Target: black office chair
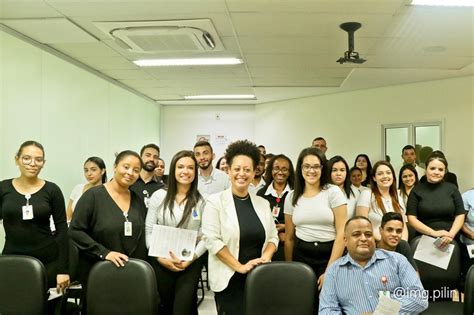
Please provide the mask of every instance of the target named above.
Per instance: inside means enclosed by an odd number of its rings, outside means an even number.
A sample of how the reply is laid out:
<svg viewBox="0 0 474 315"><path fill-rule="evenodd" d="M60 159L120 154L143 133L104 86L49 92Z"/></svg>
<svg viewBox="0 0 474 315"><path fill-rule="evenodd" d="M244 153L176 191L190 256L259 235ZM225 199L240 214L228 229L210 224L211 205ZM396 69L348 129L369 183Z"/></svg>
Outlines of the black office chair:
<svg viewBox="0 0 474 315"><path fill-rule="evenodd" d="M153 268L147 262L137 259L130 258L124 267L117 268L111 261L102 261L95 264L92 268L88 277L87 292L87 311L89 315L100 314L156 314L158 310L158 296L156 284L156 280Z"/></svg>
<svg viewBox="0 0 474 315"><path fill-rule="evenodd" d="M428 314L432 315L441 314L462 314L462 303L452 301L450 294L450 290L459 289L461 278L461 254L459 244L454 240L452 243L454 247L452 256L448 266L447 270L435 266L418 260L416 260L421 281L425 290L432 292L436 290L439 296L438 301L434 301L431 296L429 300L429 308L422 314ZM421 236L418 236L410 243L413 254L414 254L420 240Z"/></svg>
<svg viewBox="0 0 474 315"><path fill-rule="evenodd" d="M47 277L44 265L37 259L29 256L11 255L0 255L0 314L4 315L13 314L46 314L47 310Z"/></svg>
<svg viewBox="0 0 474 315"><path fill-rule="evenodd" d="M277 315L296 314L301 315L310 314L314 314L314 309L315 299L317 292L316 281L316 276L312 269L307 265L299 262L274 262L258 266L248 274L245 285L244 302L246 313L250 315L257 314L261 315L268 314Z"/></svg>
<svg viewBox="0 0 474 315"><path fill-rule="evenodd" d="M471 266L467 274L465 283L464 296L464 315L470 315L474 314L474 265L472 266Z"/></svg>

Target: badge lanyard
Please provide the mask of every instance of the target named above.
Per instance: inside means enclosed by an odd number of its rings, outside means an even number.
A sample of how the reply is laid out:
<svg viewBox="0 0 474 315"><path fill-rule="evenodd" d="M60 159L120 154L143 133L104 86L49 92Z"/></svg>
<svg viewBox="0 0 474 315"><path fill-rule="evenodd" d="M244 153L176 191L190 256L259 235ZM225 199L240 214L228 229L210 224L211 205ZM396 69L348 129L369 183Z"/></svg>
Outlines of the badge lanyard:
<svg viewBox="0 0 474 315"><path fill-rule="evenodd" d="M279 215L280 211L280 204L279 206L281 199L281 195L279 195L276 199L276 204L273 208L272 210L272 214L275 220L276 219L277 219Z"/></svg>
<svg viewBox="0 0 474 315"><path fill-rule="evenodd" d="M384 290L379 291L379 297L382 296L382 295L387 297L390 298L390 292L387 288L388 281L388 277L386 276L382 276L381 279L381 281L384 287Z"/></svg>
<svg viewBox="0 0 474 315"><path fill-rule="evenodd" d="M123 212L124 218L125 216L124 229L124 236L132 236L132 222L128 220L128 212Z"/></svg>
<svg viewBox="0 0 474 315"><path fill-rule="evenodd" d="M33 213L33 206L29 204L29 200L30 200L31 196L30 194L26 194L25 197L26 201L26 205L24 206L22 206L22 214L23 220L32 220L34 216Z"/></svg>

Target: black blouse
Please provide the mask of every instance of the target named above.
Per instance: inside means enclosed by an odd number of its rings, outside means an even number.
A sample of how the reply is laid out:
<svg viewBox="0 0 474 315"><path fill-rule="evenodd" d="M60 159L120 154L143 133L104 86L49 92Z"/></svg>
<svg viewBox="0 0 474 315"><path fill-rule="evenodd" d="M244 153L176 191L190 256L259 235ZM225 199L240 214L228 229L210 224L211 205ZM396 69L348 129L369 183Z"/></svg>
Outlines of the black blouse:
<svg viewBox="0 0 474 315"><path fill-rule="evenodd" d="M101 185L87 190L80 198L75 208L70 226L69 233L71 238L80 250L81 255L92 261L103 260L111 250L122 253L133 258L145 259L147 255L145 243L145 238L144 225L146 213L146 209L143 203L135 193L131 190L131 200L128 212L128 221L132 222L132 236L125 236L124 229L125 215L109 194L104 186Z"/></svg>
<svg viewBox="0 0 474 315"><path fill-rule="evenodd" d="M59 187L55 184L46 180L44 186L30 197L29 203L33 208L33 219L29 220L23 220L23 215L22 206L26 206L26 200L25 195L19 193L14 187L11 179L0 182L0 219L3 219L3 223L5 231L5 245L3 250L3 254L13 254L33 256L45 264L59 260L57 272L60 274L68 274L68 239L64 197ZM50 226L50 216L52 215L56 230L56 235L52 234Z"/></svg>
<svg viewBox="0 0 474 315"><path fill-rule="evenodd" d="M270 194L265 195L266 189L267 191L267 186L265 186L257 192L257 195L262 197L268 201L269 201L270 205L270 210L272 211L275 207L279 207L279 214L277 218L276 218L280 224L284 224L285 222L284 207L286 197L290 191L286 191L280 198L274 196Z"/></svg>

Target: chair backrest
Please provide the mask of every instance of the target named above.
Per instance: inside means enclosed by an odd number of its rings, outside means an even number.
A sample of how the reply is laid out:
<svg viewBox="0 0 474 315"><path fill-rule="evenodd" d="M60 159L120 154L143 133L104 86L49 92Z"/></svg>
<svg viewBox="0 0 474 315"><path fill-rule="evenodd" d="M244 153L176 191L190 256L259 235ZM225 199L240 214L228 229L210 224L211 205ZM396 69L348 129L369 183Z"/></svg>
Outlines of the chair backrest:
<svg viewBox="0 0 474 315"><path fill-rule="evenodd" d="M158 296L154 271L147 262L137 259L130 258L124 267L117 268L111 261L102 261L95 264L92 268L88 277L87 292L87 311L89 315L100 314L113 314L117 313L126 314L156 314L158 306Z"/></svg>
<svg viewBox="0 0 474 315"><path fill-rule="evenodd" d="M453 290L458 288L460 282L461 268L461 254L459 244L453 239L454 250L450 261L447 270L442 269L427 263L417 260L416 261L417 264L421 282L426 290L443 290L444 288ZM421 237L415 237L410 244L413 254L415 252Z"/></svg>
<svg viewBox="0 0 474 315"><path fill-rule="evenodd" d="M314 314L314 305L317 292L316 276L312 269L307 265L299 262L273 262L258 266L248 274L245 285L244 300L246 314L250 315L255 314L270 314L275 315L282 314Z"/></svg>
<svg viewBox="0 0 474 315"><path fill-rule="evenodd" d="M47 277L44 265L37 259L29 256L11 255L0 255L0 314L4 315L13 314L46 314L47 292Z"/></svg>
<svg viewBox="0 0 474 315"><path fill-rule="evenodd" d="M470 315L474 314L474 265L472 266L471 266L467 274L465 283L464 296L464 315Z"/></svg>

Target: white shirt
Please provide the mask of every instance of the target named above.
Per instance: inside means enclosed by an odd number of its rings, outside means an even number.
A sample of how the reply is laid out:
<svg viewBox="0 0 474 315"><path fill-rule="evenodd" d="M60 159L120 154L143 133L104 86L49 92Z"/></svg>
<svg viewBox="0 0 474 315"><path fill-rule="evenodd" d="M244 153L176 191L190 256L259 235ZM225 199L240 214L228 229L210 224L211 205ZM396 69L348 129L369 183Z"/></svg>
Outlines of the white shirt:
<svg viewBox="0 0 474 315"><path fill-rule="evenodd" d="M212 171L209 177L203 177L199 171L198 178L198 189L205 199L209 196L209 195L223 191L230 187L230 181L228 175L224 172L220 170L213 167Z"/></svg>
<svg viewBox="0 0 474 315"><path fill-rule="evenodd" d="M176 201L174 201L173 212L173 217L168 209L164 212L163 204L167 191L161 189L154 192L150 198L148 210L145 223L145 232L147 249L149 248L154 224L164 225L165 226L176 227L183 217L184 208L184 204L180 206ZM201 199L192 211L196 211L197 215L195 216L191 215L186 225L181 228L198 231L198 237L195 252L196 256L199 257L206 251L204 241L202 240L201 225L202 216L205 202Z"/></svg>
<svg viewBox="0 0 474 315"><path fill-rule="evenodd" d="M377 240L381 238L379 228L381 225L381 221L384 213L378 206L374 195L371 190L363 190L360 195L357 202L357 206L360 206L369 208L368 217L372 224L373 228L374 236ZM382 197L382 201L386 212L396 212L393 208L391 197L390 199L386 199ZM402 210L402 217L406 223L406 216L404 215L405 207L399 201L399 205Z"/></svg>
<svg viewBox="0 0 474 315"><path fill-rule="evenodd" d="M278 194L274 188L273 185L273 180L272 182L268 187L264 194L265 195L271 195L274 197L278 198L284 195L286 192L290 192L291 190L289 184L287 183L284 189L281 194Z"/></svg>
<svg viewBox="0 0 474 315"><path fill-rule="evenodd" d="M347 200L347 219L349 219L355 216L356 211L357 201L361 193L357 187L353 186L351 186L351 190L352 192ZM346 192L343 192L345 196L348 196L344 193Z"/></svg>
<svg viewBox="0 0 474 315"><path fill-rule="evenodd" d="M293 191L289 193L285 200L284 213L292 216L292 220L295 226L295 235L300 239L307 242L326 242L335 240L336 236L336 232L333 209L342 205L347 204L347 199L339 187L332 185L328 185L316 195L312 197L305 197L301 196L298 200L296 206L292 206Z"/></svg>
<svg viewBox="0 0 474 315"><path fill-rule="evenodd" d="M259 182L256 186L252 183L251 182L248 188L248 190L251 194L252 193L256 194L260 189L264 187L266 183L265 182L263 178L264 177L262 177Z"/></svg>
<svg viewBox="0 0 474 315"><path fill-rule="evenodd" d="M84 191L84 186L85 188L86 183L82 183L84 184L79 184L74 187L70 195L69 199L72 200L72 211L74 212L75 207L79 199L82 195Z"/></svg>

